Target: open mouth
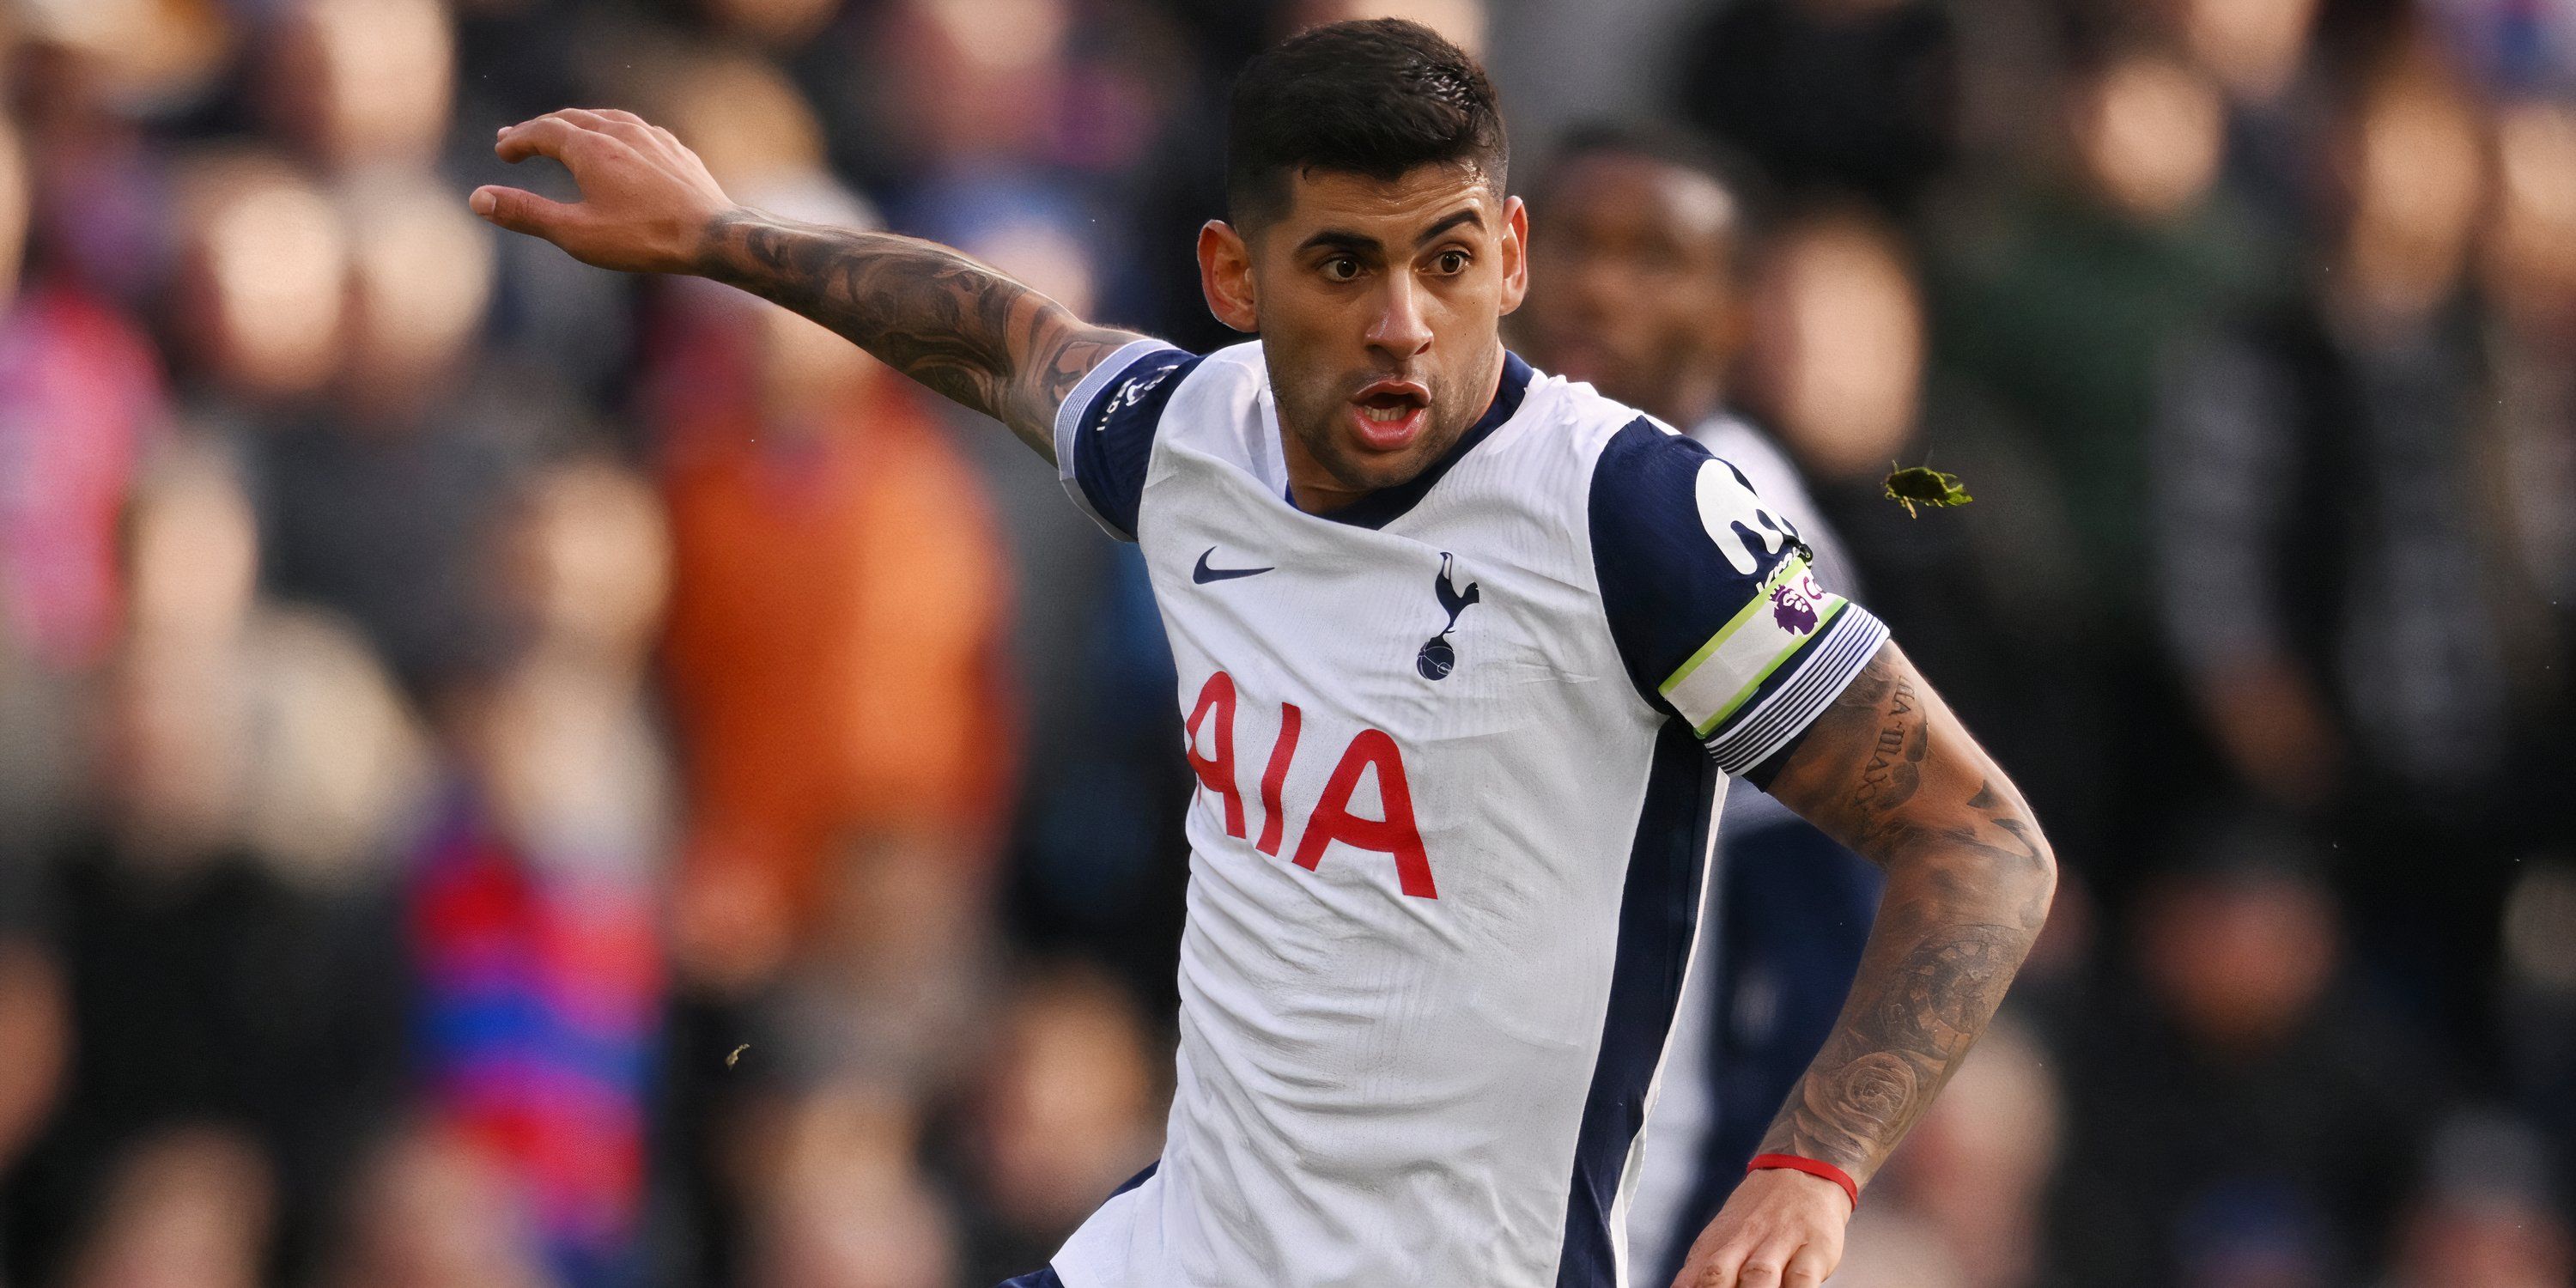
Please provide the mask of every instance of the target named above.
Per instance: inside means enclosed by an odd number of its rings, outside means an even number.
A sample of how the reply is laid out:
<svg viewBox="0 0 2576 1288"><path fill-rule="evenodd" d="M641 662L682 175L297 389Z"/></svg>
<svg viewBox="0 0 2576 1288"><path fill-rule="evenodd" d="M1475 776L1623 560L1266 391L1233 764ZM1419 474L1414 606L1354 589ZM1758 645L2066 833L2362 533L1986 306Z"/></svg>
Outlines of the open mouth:
<svg viewBox="0 0 2576 1288"><path fill-rule="evenodd" d="M1351 400L1351 419L1356 439L1364 446L1375 451L1396 451L1411 443L1425 426L1430 401L1427 389L1411 382L1379 381L1365 388Z"/></svg>

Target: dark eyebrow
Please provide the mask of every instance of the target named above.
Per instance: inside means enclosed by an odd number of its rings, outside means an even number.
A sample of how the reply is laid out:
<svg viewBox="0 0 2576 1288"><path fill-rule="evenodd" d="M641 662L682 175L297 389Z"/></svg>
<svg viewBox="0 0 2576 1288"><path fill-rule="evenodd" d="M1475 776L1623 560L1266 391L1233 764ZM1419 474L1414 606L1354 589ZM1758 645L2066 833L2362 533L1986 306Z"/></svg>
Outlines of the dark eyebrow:
<svg viewBox="0 0 2576 1288"><path fill-rule="evenodd" d="M1327 228L1310 235L1295 248L1298 255L1321 247L1355 254L1374 255L1383 254L1383 246L1377 239L1352 231ZM1475 206L1468 206L1447 215L1416 236L1415 243L1417 248L1462 225L1484 228L1481 213Z"/></svg>
<svg viewBox="0 0 2576 1288"><path fill-rule="evenodd" d="M1481 231L1483 227L1480 210L1471 206L1459 210L1443 218L1418 235L1415 242L1417 248L1430 242L1452 229L1461 225L1472 225Z"/></svg>
<svg viewBox="0 0 2576 1288"><path fill-rule="evenodd" d="M1328 228L1312 234L1297 246L1296 253L1301 255L1310 250L1321 248L1327 248L1355 254L1372 255L1382 252L1381 244L1374 238L1355 232Z"/></svg>

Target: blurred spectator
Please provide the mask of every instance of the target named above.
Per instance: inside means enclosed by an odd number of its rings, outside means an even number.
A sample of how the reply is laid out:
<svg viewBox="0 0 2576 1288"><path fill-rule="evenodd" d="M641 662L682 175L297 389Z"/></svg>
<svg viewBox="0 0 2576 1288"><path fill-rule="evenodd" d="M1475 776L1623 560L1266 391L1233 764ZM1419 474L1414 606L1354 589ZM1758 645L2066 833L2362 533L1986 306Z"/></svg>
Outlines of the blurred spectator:
<svg viewBox="0 0 2576 1288"><path fill-rule="evenodd" d="M213 1121L254 1140L276 1188L278 1244L252 1233L256 1263L300 1267L356 1132L388 1103L396 1076L399 976L371 869L398 814L411 745L381 674L331 623L259 603L251 590L257 550L248 505L219 453L195 443L160 462L139 492L126 525L127 633L106 676L99 709L98 816L69 840L51 872L49 936L71 992L70 1071L60 1109L8 1192L15 1264L51 1265L65 1234L90 1218L139 1220L133 1235L156 1247L158 1187L128 1201L100 1169L130 1143L174 1122ZM294 719L297 698L328 692L332 719Z"/></svg>
<svg viewBox="0 0 2576 1288"><path fill-rule="evenodd" d="M2567 499L2576 495L2576 109L2556 104L2523 103L2500 112L2495 128L2495 183L2478 251L2478 283L2489 308L2486 347L2498 399L2494 427L2505 495L2498 509L2495 546L2505 565L2498 573L2519 584L2519 609L2543 617L2511 637L2511 643L2539 654L2516 659L2522 701L2541 707L2564 701L2571 680L2548 664L2551 653L2563 656L2576 629L2576 509Z"/></svg>
<svg viewBox="0 0 2576 1288"><path fill-rule="evenodd" d="M2399 1232L2396 1273L2387 1280L2387 1288L2557 1288L2576 1280L2576 1239L2542 1145L2528 1130L2510 1120L2464 1115L2445 1125L2435 1139L2423 1191L2414 1201Z"/></svg>
<svg viewBox="0 0 2576 1288"><path fill-rule="evenodd" d="M2224 93L2227 109L2227 142L2222 187L2240 197L2268 237L2286 242L2302 234L2319 197L2322 176L2314 159L2325 145L2327 86L2335 70L2318 34L2326 0L2178 0L2175 17L2177 45Z"/></svg>
<svg viewBox="0 0 2576 1288"><path fill-rule="evenodd" d="M1990 403L1928 368L1927 319L1911 256L1891 225L1857 207L1830 205L1794 211L1778 221L1749 276L1748 338L1736 387L1748 415L1772 430L1806 474L1820 510L1841 535L1873 607L1903 639L1906 651L1984 741L2016 766L2017 779L2057 830L2078 836L2105 786L2099 762L2106 754L2078 685L2092 656L2076 649L2088 583L2058 493L2025 456ZM1915 519L1885 500L1883 481L1890 466L1926 462L1971 480L1974 505Z"/></svg>
<svg viewBox="0 0 2576 1288"><path fill-rule="evenodd" d="M1425 25L1481 60L1489 50L1487 10L1483 0L1286 0L1276 31L1281 37L1316 26L1348 20L1387 17L1399 18Z"/></svg>
<svg viewBox="0 0 2576 1288"><path fill-rule="evenodd" d="M2559 619L2513 556L2530 523L2518 517L2505 441L2546 444L2565 438L2525 364L2499 369L2466 293L2473 235L2487 196L2488 147L2475 103L2421 47L2401 47L2356 88L2338 140L2339 224L2319 246L2312 297L2256 316L2185 355L2173 370L2157 449L2173 466L2157 475L2167 636L2188 677L2194 708L2236 778L2284 805L2335 819L2366 935L2393 983L2481 1064L2492 1054L2476 1037L2494 945L2494 915L2516 846L2552 833L2523 784L2563 690Z"/></svg>
<svg viewBox="0 0 2576 1288"><path fill-rule="evenodd" d="M860 1084L846 1084L775 1108L767 1121L743 1135L734 1165L756 1197L751 1270L743 1281L754 1288L935 1288L958 1281L953 1219L945 1204L927 1187L917 1165L919 1119L905 1103Z"/></svg>
<svg viewBox="0 0 2576 1288"><path fill-rule="evenodd" d="M448 14L439 0L286 0L269 20L259 91L266 125L321 171L340 176L368 166L415 167L434 159L449 118L454 72L454 46Z"/></svg>
<svg viewBox="0 0 2576 1288"><path fill-rule="evenodd" d="M966 1134L972 1206L970 1283L995 1283L1040 1267L1102 1199L1155 1157L1166 1090L1158 1085L1160 1053L1150 1048L1134 1003L1104 978L1082 969L1053 968L1028 972L1001 1016L996 1044L972 1102Z"/></svg>
<svg viewBox="0 0 2576 1288"><path fill-rule="evenodd" d="M347 230L326 195L273 152L230 145L194 154L178 175L172 216L178 261L171 293L171 327L182 344L191 398L224 409L254 413L309 398L323 388L340 356L350 255Z"/></svg>
<svg viewBox="0 0 2576 1288"><path fill-rule="evenodd" d="M346 187L338 204L310 207L317 234L344 248L332 266L281 265L321 275L312 289L329 292L340 322L315 342L322 366L296 388L326 395L249 411L269 548L266 579L281 594L331 607L358 622L414 694L427 694L451 672L482 666L502 642L489 636L490 615L474 605L477 545L519 479L544 455L582 437L588 417L549 379L477 364L475 343L492 277L489 232L428 181L396 172L373 172Z"/></svg>
<svg viewBox="0 0 2576 1288"><path fill-rule="evenodd" d="M669 378L657 386L663 475L672 517L676 579L666 654L675 716L691 745L688 861L680 942L711 981L738 988L770 969L821 920L831 879L825 864L854 838L930 837L924 861L980 866L990 849L1011 767L999 685L1006 576L981 492L909 386L839 338L783 310L735 294L704 291L674 297Z"/></svg>
<svg viewBox="0 0 2576 1288"><path fill-rule="evenodd" d="M2576 1080L2576 870L2561 855L2526 863L2502 908L2503 968L2499 989L2509 1087L2515 1104L2540 1132L2557 1177L2576 1175Z"/></svg>
<svg viewBox="0 0 2576 1288"><path fill-rule="evenodd" d="M13 25L42 60L68 66L98 100L112 105L122 114L140 115L184 109L211 88L237 45L240 14L224 6L188 0L110 0L106 3L79 3L72 0L43 0L17 7Z"/></svg>
<svg viewBox="0 0 2576 1288"><path fill-rule="evenodd" d="M2503 88L2563 95L2576 87L2576 13L2561 5L2520 0L2430 0L2424 5L2468 63Z"/></svg>
<svg viewBox="0 0 2576 1288"><path fill-rule="evenodd" d="M2028 429L2028 447L2065 497L2099 603L2087 615L2122 631L2144 621L2145 513L2137 482L2148 467L2145 435L2161 353L2174 336L2243 301L2258 287L2265 262L2240 216L2215 191L2224 111L2216 88L2195 69L2153 49L2131 47L2093 58L2069 73L2062 90L2064 167L2058 176L2012 195L1971 234L1954 240L1942 264L1937 336L1942 360L1999 399Z"/></svg>
<svg viewBox="0 0 2576 1288"><path fill-rule="evenodd" d="M1930 0L1741 0L1716 9L1680 46L1677 108L1686 119L1747 151L1788 187L1801 193L1858 195L1893 213L1908 212L1951 158L1954 122L1954 36L1948 11Z"/></svg>
<svg viewBox="0 0 2576 1288"><path fill-rule="evenodd" d="M542 1267L534 1231L527 1226L523 1194L498 1160L450 1132L413 1124L391 1134L358 1177L345 1217L345 1242L321 1281L333 1288L546 1288L553 1281Z"/></svg>
<svg viewBox="0 0 2576 1288"><path fill-rule="evenodd" d="M251 1141L227 1130L181 1126L138 1143L116 1165L103 1202L63 1283L69 1288L253 1288L269 1279L265 1265L272 1214L272 1181L266 1161Z"/></svg>
<svg viewBox="0 0 2576 1288"><path fill-rule="evenodd" d="M643 481L604 463L559 465L532 480L496 534L493 597L517 640L507 662L442 692L442 725L455 765L437 819L414 857L408 892L409 940L419 991L417 1036L430 1124L488 1153L523 1195L555 1280L569 1288L635 1284L643 1278L646 1117L663 982L654 892L663 867L665 771L640 707L642 658L659 621L667 575L661 515Z"/></svg>
<svg viewBox="0 0 2576 1288"><path fill-rule="evenodd" d="M2067 1281L2096 1285L2349 1283L2377 1260L2414 1159L2415 1141L2435 1087L2399 1035L2350 988L2340 919L2303 843L2286 833L2241 823L2204 829L2186 866L2156 880L2136 918L2133 949L2144 996L2108 995L2071 1033L2066 1070L2070 1127L2064 1168L2052 1195L2051 1260Z"/></svg>
<svg viewBox="0 0 2576 1288"><path fill-rule="evenodd" d="M2159 804L2154 794L2105 790L2104 778L2174 781L2188 776L2188 726L2176 718L2171 678L2156 634L2147 482L2164 468L2147 434L2168 350L2230 311L2270 297L2270 253L2234 196L2217 187L2226 117L2220 88L2195 67L2157 46L2113 39L2103 48L2078 47L2060 83L2051 164L2029 183L1986 195L1945 245L1936 267L1936 359L1948 377L1989 401L2010 431L2003 447L2030 476L1989 487L1980 499L2020 508L2046 496L2082 576L2059 586L2045 608L2066 638L2060 654L2067 712L2098 733L2054 735L2062 740L2097 739L2104 747L2085 782L2036 787L2054 825L2115 878L2150 860Z"/></svg>
<svg viewBox="0 0 2576 1288"><path fill-rule="evenodd" d="M71 280L39 272L20 293L19 268L30 217L30 173L16 131L0 121L0 488L0 626L34 662L57 671L86 667L100 660L116 627L115 520L136 463L167 414L158 361L133 321Z"/></svg>

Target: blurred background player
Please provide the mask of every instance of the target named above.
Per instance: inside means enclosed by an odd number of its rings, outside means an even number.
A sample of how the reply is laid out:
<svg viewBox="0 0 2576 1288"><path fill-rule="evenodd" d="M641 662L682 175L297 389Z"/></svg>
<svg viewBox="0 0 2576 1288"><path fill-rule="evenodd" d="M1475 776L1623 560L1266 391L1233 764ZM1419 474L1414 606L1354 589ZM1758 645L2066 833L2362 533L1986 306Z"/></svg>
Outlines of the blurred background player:
<svg viewBox="0 0 2576 1288"><path fill-rule="evenodd" d="M1511 326L1521 350L1543 369L1580 381L1680 428L1740 471L1799 529L1826 581L1862 592L1838 537L1810 499L1796 465L1769 436L1729 410L1727 397L1751 322L1743 270L1760 253L1757 196L1713 147L1674 127L1590 125L1572 129L1532 189L1532 290ZM1826 1038L1859 962L1883 882L1878 871L1750 784L1739 780L1727 793L1708 915L1649 1128L1650 1146L1631 1217L1633 1263L1667 1279L1755 1154L1770 1119Z"/></svg>

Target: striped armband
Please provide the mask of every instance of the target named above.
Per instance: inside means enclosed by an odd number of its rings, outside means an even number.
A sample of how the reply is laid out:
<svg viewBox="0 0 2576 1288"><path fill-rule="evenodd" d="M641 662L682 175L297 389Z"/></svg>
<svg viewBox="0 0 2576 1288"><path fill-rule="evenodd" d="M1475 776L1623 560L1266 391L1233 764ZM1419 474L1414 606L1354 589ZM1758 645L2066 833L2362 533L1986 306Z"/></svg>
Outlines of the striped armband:
<svg viewBox="0 0 2576 1288"><path fill-rule="evenodd" d="M1751 600L1657 687L1660 695L1691 725L1721 769L1736 775L1762 762L1805 728L1857 675L1889 635L1874 615L1818 585L1804 558L1793 556L1774 569Z"/></svg>

